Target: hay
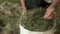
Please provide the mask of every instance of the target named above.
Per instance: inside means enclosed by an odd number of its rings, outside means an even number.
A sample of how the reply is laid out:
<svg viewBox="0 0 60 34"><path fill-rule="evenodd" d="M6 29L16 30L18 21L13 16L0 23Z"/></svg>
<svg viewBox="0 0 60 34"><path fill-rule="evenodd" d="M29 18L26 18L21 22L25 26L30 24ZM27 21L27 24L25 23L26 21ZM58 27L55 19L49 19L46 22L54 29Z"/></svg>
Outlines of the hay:
<svg viewBox="0 0 60 34"><path fill-rule="evenodd" d="M46 8L35 8L37 9L29 10L28 11L24 13L25 14L21 16L20 22L23 27L31 31L46 31L52 29L54 24L54 20L48 20L43 18L44 14L45 14Z"/></svg>
<svg viewBox="0 0 60 34"><path fill-rule="evenodd" d="M1 2L0 9L0 34L19 34L19 31L18 20L20 18L21 12L21 6L18 4L16 4L6 1L2 3Z"/></svg>

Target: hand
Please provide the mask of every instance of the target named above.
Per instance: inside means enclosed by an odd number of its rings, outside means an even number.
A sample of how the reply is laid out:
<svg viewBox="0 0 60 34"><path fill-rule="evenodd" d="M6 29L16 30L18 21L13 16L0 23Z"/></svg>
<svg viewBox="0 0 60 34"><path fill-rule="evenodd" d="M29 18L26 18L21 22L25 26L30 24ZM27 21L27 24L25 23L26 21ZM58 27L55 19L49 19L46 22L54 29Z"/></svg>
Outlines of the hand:
<svg viewBox="0 0 60 34"><path fill-rule="evenodd" d="M26 8L23 8L22 16L23 14L24 16L25 11L26 13Z"/></svg>
<svg viewBox="0 0 60 34"><path fill-rule="evenodd" d="M54 7L48 7L44 16L44 19L50 19L50 20L54 18L56 16L56 12Z"/></svg>
<svg viewBox="0 0 60 34"><path fill-rule="evenodd" d="M23 12L26 12L26 7L23 7Z"/></svg>

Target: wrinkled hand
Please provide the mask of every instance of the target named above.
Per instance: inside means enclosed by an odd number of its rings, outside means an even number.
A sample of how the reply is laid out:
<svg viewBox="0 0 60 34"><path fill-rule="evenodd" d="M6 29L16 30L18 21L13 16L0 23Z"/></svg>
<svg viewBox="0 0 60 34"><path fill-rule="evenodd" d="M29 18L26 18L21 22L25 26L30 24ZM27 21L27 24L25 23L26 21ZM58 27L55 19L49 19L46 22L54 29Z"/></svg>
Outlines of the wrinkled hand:
<svg viewBox="0 0 60 34"><path fill-rule="evenodd" d="M53 7L48 7L44 16L44 19L50 19L50 20L54 18L55 18L56 14L55 8Z"/></svg>

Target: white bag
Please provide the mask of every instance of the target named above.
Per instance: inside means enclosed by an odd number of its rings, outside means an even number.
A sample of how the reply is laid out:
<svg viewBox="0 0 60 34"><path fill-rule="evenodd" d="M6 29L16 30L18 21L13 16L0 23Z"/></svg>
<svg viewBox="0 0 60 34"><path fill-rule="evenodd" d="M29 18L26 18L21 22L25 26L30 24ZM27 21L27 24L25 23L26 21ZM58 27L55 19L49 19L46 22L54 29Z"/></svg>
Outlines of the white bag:
<svg viewBox="0 0 60 34"><path fill-rule="evenodd" d="M30 31L26 29L20 25L20 34L54 34L54 30L53 29L43 32L38 32Z"/></svg>

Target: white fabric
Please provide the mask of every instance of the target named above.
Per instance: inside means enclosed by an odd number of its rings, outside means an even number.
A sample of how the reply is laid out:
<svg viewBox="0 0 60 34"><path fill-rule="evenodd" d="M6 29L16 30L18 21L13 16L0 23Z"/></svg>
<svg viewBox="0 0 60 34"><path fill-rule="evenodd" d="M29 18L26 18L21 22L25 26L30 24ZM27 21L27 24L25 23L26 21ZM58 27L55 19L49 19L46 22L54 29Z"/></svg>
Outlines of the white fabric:
<svg viewBox="0 0 60 34"><path fill-rule="evenodd" d="M46 2L51 3L54 1L52 0L45 0Z"/></svg>
<svg viewBox="0 0 60 34"><path fill-rule="evenodd" d="M54 34L54 30L53 29L43 32L39 32L29 31L20 25L20 34Z"/></svg>

